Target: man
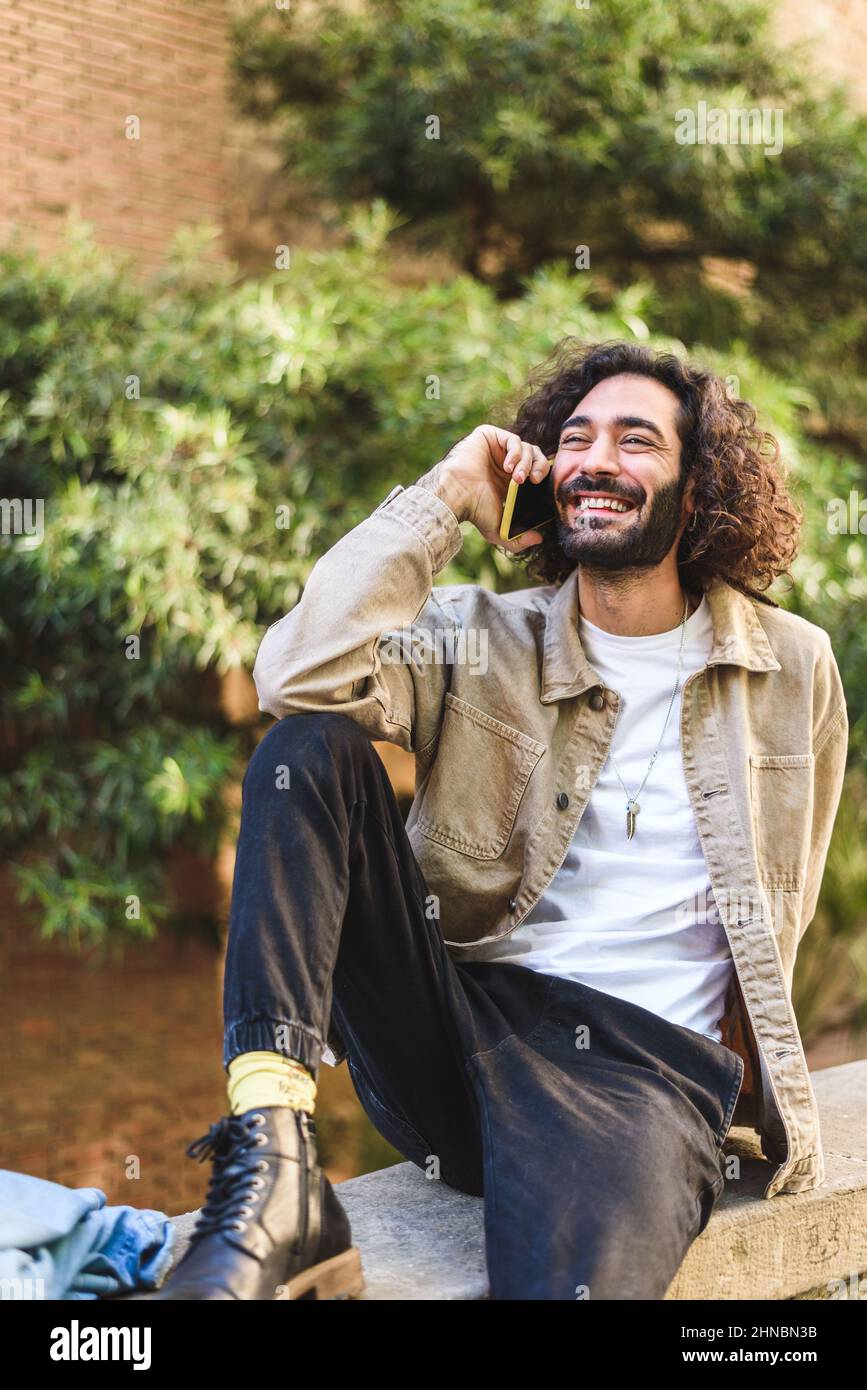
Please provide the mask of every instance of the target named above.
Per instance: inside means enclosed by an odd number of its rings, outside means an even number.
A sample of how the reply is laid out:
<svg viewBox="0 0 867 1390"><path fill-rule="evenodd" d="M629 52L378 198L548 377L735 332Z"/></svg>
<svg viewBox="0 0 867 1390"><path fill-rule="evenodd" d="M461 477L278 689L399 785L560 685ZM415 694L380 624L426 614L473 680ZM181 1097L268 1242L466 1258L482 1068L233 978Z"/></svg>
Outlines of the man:
<svg viewBox="0 0 867 1390"><path fill-rule="evenodd" d="M723 1189L722 1145L735 1116L754 1125L772 1167L763 1194L804 1191L825 1178L816 1109L790 996L796 948L814 913L844 771L848 723L843 691L827 634L762 595L796 553L799 517L787 493L775 443L714 376L632 344L577 348L567 342L508 430L481 425L413 486L399 487L315 565L300 603L265 633L254 671L261 707L280 719L260 742L246 773L225 980L225 1049L231 1111L189 1150L214 1159L212 1182L191 1249L161 1294L168 1298L342 1297L361 1291L361 1268L340 1203L317 1166L313 1114L319 1062L346 1057L361 1102L377 1128L429 1175L484 1198L487 1264L494 1299L660 1299ZM505 546L546 582L501 596L476 585L432 586L462 543L461 521L495 544L509 477L538 487L550 472L557 521ZM416 753L416 795L405 825L371 738L390 740Z"/></svg>

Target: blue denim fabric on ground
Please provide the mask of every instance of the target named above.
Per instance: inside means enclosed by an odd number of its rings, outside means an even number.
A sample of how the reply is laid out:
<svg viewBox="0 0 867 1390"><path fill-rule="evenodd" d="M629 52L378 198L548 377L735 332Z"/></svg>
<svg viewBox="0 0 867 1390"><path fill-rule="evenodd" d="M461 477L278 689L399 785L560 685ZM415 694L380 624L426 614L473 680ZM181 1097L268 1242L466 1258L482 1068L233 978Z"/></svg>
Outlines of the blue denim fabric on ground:
<svg viewBox="0 0 867 1390"><path fill-rule="evenodd" d="M163 1280L170 1260L174 1231L164 1213L125 1205L107 1206L105 1193L92 1186L74 1189L21 1173L0 1169L0 1288L5 1299L92 1299L142 1289L155 1289Z"/></svg>

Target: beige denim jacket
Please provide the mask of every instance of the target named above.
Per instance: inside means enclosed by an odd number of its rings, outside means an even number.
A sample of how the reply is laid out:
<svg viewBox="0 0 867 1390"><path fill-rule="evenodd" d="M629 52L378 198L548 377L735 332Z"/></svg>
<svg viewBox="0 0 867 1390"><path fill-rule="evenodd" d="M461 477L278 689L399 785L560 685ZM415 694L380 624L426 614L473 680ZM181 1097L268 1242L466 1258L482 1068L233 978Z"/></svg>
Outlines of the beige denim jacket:
<svg viewBox="0 0 867 1390"><path fill-rule="evenodd" d="M373 512L317 561L297 606L266 631L253 670L261 709L279 717L305 711L337 710L353 718L375 739L393 742L416 754L416 793L406 831L431 893L439 897L439 922L450 953L458 959L462 946L504 936L524 920L560 866L608 752L621 694L606 688L584 654L578 635L577 570L561 586L538 586L502 596L474 584L433 587L434 578L460 549L463 536L454 513L433 492L416 484L395 488ZM814 914L846 763L848 717L840 678L827 632L770 602L750 599L720 580L707 589L715 639L706 665L683 683L680 727L684 772L715 900L726 930L735 966L723 1024L723 1041L742 1056L746 1068L732 1123L752 1125L774 1170L763 1195L803 1191L821 1184L825 1176L817 1108L790 997L797 947Z"/></svg>

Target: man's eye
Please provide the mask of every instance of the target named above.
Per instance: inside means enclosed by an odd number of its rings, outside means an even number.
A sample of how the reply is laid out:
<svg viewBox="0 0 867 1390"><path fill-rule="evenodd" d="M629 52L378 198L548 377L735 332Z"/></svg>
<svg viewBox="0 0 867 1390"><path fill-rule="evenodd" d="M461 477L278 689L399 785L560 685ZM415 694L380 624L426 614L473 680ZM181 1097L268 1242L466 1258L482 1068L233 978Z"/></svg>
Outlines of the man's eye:
<svg viewBox="0 0 867 1390"><path fill-rule="evenodd" d="M630 436L623 439L623 443L635 443L645 447L652 447L651 442L638 436Z"/></svg>
<svg viewBox="0 0 867 1390"><path fill-rule="evenodd" d="M560 445L565 445L572 442L585 443L589 442L584 437L573 434L563 438Z"/></svg>

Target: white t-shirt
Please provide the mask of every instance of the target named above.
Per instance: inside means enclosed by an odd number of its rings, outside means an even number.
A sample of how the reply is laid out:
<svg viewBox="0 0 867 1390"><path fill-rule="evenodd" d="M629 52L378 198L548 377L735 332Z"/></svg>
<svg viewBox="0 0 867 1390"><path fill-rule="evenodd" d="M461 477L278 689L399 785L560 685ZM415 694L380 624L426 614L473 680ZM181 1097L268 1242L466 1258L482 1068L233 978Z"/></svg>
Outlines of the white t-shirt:
<svg viewBox="0 0 867 1390"><path fill-rule="evenodd" d="M705 666L714 635L709 607L705 597L686 623L681 680L655 764L637 798L640 808L632 841L626 835L626 796L609 756L601 770L561 868L524 922L501 940L459 951L456 960L510 961L543 973L569 978L641 1006L673 1022L721 1042L720 1023L733 964L726 934L714 901L683 772L680 742L681 691L689 674ZM659 634L636 637L610 634L579 616L579 635L588 659L604 683L622 698L610 748L629 793L635 794L659 739L677 673L681 626Z"/></svg>

